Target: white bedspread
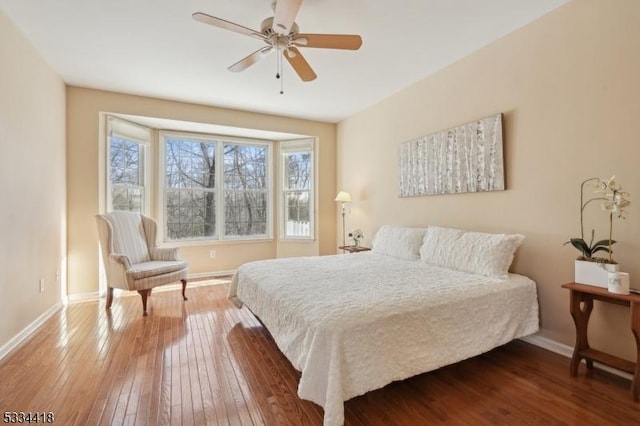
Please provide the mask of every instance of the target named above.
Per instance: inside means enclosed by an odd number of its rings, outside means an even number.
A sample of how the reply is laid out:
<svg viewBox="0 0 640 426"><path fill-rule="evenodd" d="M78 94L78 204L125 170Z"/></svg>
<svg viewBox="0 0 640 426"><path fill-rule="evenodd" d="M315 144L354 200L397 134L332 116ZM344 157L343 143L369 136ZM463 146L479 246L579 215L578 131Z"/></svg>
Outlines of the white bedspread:
<svg viewBox="0 0 640 426"><path fill-rule="evenodd" d="M270 331L280 349L301 374L298 392L300 398L315 402L324 408L324 424L331 426L344 424L344 401L390 383L466 359L538 330L538 307L535 283L524 276L510 274L508 280L497 280L427 265L418 261L406 261L368 252L357 254L268 260L249 263L240 267L234 277L228 294L239 303L244 302Z"/></svg>

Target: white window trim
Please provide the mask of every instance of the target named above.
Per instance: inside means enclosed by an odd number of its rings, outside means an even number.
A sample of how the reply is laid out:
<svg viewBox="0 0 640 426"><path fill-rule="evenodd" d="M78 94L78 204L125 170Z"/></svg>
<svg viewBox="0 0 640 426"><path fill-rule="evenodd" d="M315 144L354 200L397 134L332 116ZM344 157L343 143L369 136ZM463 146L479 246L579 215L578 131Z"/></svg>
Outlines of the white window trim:
<svg viewBox="0 0 640 426"><path fill-rule="evenodd" d="M248 138L240 138L222 135L197 133L178 131L160 130L158 135L159 147L157 182L158 188L157 194L158 220L159 225L158 236L162 245L181 246L206 245L261 242L273 241L273 167L273 141ZM165 175L165 137L182 137L189 139L216 141L216 161L220 161L220 166L216 167L216 181L218 185L216 189L216 238L198 238L175 240L167 240L166 235L166 225L165 202L166 198ZM266 235L246 237L236 236L225 236L224 231L224 190L223 185L224 173L223 160L224 154L223 147L225 142L248 145L264 145L267 149L267 200L269 208L267 210L267 224Z"/></svg>
<svg viewBox="0 0 640 426"><path fill-rule="evenodd" d="M315 142L315 138L307 138L297 140L281 141L279 145L280 158L279 159L279 180L280 184L279 189L279 195L280 201L278 206L279 228L279 238L281 241L300 242L312 242L316 240L315 233L316 214L315 207L315 189L316 183ZM309 200L310 222L309 236L286 236L285 210L286 208L285 185L285 163L284 158L285 154L293 152L302 152L305 151L310 151L311 176L312 175L309 191Z"/></svg>

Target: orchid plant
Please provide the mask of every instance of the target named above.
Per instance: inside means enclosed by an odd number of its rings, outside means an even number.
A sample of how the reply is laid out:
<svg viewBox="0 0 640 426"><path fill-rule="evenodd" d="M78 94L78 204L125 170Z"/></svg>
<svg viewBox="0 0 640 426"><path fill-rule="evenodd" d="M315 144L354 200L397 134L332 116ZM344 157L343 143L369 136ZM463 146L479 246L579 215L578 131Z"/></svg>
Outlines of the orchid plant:
<svg viewBox="0 0 640 426"><path fill-rule="evenodd" d="M614 215L619 218L625 219L626 208L630 205L629 194L623 191L621 187L616 181L614 176L607 180L595 177L584 180L581 184L580 209L580 220L581 234L580 238L572 238L564 244L572 245L581 252L585 260L605 261L608 263L615 263L612 256L613 252L611 246L617 242L612 238L613 232L613 221ZM596 200L601 201L602 209L609 212L609 235L608 239L600 240L594 243L595 230L592 229L590 242L588 244L584 239L584 211L587 205ZM584 190L586 184L591 184L594 196L584 201ZM601 251L608 252L608 259L594 258L594 254Z"/></svg>
<svg viewBox="0 0 640 426"><path fill-rule="evenodd" d="M358 246L360 241L363 237L363 233L361 229L360 228L356 228L349 232L348 236L353 239L355 247L356 246Z"/></svg>

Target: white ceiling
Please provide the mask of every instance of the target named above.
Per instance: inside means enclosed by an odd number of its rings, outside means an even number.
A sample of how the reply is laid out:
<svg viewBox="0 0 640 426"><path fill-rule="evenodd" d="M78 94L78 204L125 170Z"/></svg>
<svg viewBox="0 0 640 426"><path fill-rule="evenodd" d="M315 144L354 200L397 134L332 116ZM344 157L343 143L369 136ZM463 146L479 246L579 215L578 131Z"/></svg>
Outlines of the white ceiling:
<svg viewBox="0 0 640 426"><path fill-rule="evenodd" d="M199 11L258 30L263 19L272 15L271 0L0 0L0 8L17 26L67 84L72 85L331 122L339 122L567 2L560 0L304 0L296 20L302 32L360 34L364 40L360 51L344 51L324 49L300 49L318 75L317 80L303 84L285 61L284 94L279 94L279 83L275 78L277 56L271 55L242 73L233 73L225 70L229 66L264 45L260 40L193 21L190 14Z"/></svg>

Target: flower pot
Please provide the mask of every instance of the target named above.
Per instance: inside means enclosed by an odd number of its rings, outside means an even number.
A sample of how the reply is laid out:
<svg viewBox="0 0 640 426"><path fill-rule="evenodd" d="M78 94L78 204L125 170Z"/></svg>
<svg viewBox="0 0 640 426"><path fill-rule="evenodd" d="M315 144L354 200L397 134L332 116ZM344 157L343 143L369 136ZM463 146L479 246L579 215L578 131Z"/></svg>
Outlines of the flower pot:
<svg viewBox="0 0 640 426"><path fill-rule="evenodd" d="M613 264L593 262L580 260L575 260L575 282L581 284L586 284L606 288L608 288L608 284L609 272L618 272L618 264Z"/></svg>

